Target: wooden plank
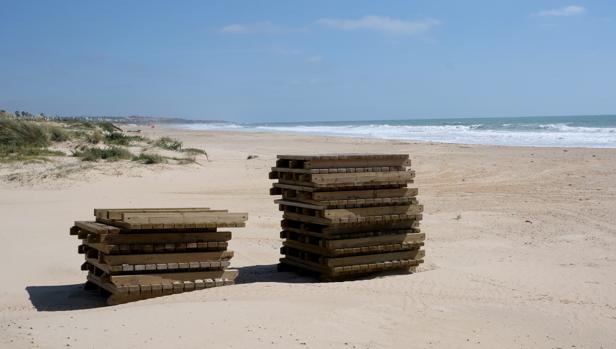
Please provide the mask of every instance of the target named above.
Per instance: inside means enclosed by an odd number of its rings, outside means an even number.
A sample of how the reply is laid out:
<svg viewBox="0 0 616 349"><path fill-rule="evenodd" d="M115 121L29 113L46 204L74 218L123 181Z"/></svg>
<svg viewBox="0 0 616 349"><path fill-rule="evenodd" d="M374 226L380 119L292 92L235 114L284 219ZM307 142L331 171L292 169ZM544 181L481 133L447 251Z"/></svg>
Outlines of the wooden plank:
<svg viewBox="0 0 616 349"><path fill-rule="evenodd" d="M331 258L327 257L323 262L327 267L335 267L352 265L385 262L393 260L413 260L422 259L425 255L425 251L420 249L408 251L366 255L349 257Z"/></svg>
<svg viewBox="0 0 616 349"><path fill-rule="evenodd" d="M360 217L380 216L387 215L415 215L423 212L423 205L405 205L401 206L388 206L374 207L360 208L338 209L328 209L323 211L324 218L334 220L354 219Z"/></svg>
<svg viewBox="0 0 616 349"><path fill-rule="evenodd" d="M81 229L92 233L101 234L115 234L120 233L120 229L116 227L105 224L99 222L85 221L75 221L74 224L77 227Z"/></svg>
<svg viewBox="0 0 616 349"><path fill-rule="evenodd" d="M363 159L367 160L386 159L400 159L405 160L409 158L409 154L389 154L367 153L339 153L335 154L311 154L307 155L297 154L287 154L277 155L277 159L296 160L356 160Z"/></svg>
<svg viewBox="0 0 616 349"><path fill-rule="evenodd" d="M389 212L381 210L375 210L371 212L367 209L382 209L379 207L326 210L324 212L325 217L320 217L313 215L301 214L285 210L282 218L323 225L327 225L349 223L357 223L380 222L395 221L415 218L423 210L423 206L419 205L412 205L404 210L396 209ZM400 207L398 206L388 206L391 207Z"/></svg>
<svg viewBox="0 0 616 349"><path fill-rule="evenodd" d="M366 263L354 266L330 268L324 267L316 263L303 260L299 258L290 256L280 259L280 263L283 264L321 274L321 280L326 281L343 280L342 276L350 278L357 277L364 275L376 273L389 270L409 270L424 262L421 260L403 260L393 261L389 263Z"/></svg>
<svg viewBox="0 0 616 349"><path fill-rule="evenodd" d="M355 173L369 172L373 173L378 172L401 171L405 171L405 166L374 166L372 167L364 167L342 168L336 168L314 169L275 167L271 167L271 172L275 174L280 173L292 173L309 174L342 173L346 173L351 171Z"/></svg>
<svg viewBox="0 0 616 349"><path fill-rule="evenodd" d="M181 220L185 219L192 220L197 220L213 218L220 219L226 218L226 220L234 220L243 221L247 219L247 213L232 213L224 211L204 211L202 212L127 212L123 214L123 221L127 221L130 219L135 219L162 218L177 219Z"/></svg>
<svg viewBox="0 0 616 349"><path fill-rule="evenodd" d="M130 275L111 275L111 282L117 285L146 284L150 284L161 283L159 284L172 283L175 281L194 281L200 279L210 279L221 278L231 280L235 280L239 273L239 271L235 269L229 269L225 270L219 270L205 271L189 272L167 273L150 274Z"/></svg>
<svg viewBox="0 0 616 349"><path fill-rule="evenodd" d="M412 222L408 223L404 221L395 222L383 224L380 226L374 226L351 228L346 228L340 232L336 231L330 232L326 229L316 229L311 227L291 226L288 225L289 220L285 220L283 223L283 230L280 234L282 239L286 233L295 233L322 239L327 241L344 240L348 240L362 238L374 238L379 236L394 235L402 235L420 233L420 229L414 226L418 225L418 222ZM401 226L398 224L394 226L390 224L405 223Z"/></svg>
<svg viewBox="0 0 616 349"><path fill-rule="evenodd" d="M412 205L417 205L418 201L413 197L384 198L364 199L339 200L323 201L317 201L300 197L291 196L287 199L279 199L274 201L275 203L280 204L317 210L348 208L356 208L380 206ZM284 194L283 197L287 197Z"/></svg>
<svg viewBox="0 0 616 349"><path fill-rule="evenodd" d="M233 257L233 251L217 251L215 252L195 252L177 253L147 254L125 255L103 255L101 259L103 263L110 265L133 264L147 264L170 263L183 263L207 261L227 260Z"/></svg>
<svg viewBox="0 0 616 349"><path fill-rule="evenodd" d="M275 203L289 206L293 206L297 207L306 208L317 210L323 210L327 209L327 206L323 205L319 205L301 202L302 201L294 201L282 199L277 199L279 200L274 200Z"/></svg>
<svg viewBox="0 0 616 349"><path fill-rule="evenodd" d="M399 243L385 244L370 244L358 247L344 248L327 248L291 240L285 240L282 245L299 250L308 252L326 257L357 256L365 256L371 254L396 252L413 250L423 246L423 242L412 244L403 244Z"/></svg>
<svg viewBox="0 0 616 349"><path fill-rule="evenodd" d="M112 234L88 235L88 242L97 242L113 244L137 244L160 243L190 243L213 242L219 241L223 242L231 240L232 236L232 233L228 231L223 231L219 232L210 232L184 233L180 232L166 233L142 233L120 234Z"/></svg>
<svg viewBox="0 0 616 349"><path fill-rule="evenodd" d="M193 212L210 211L210 208L204 207L202 208L128 208L98 209L94 209L94 217L100 217L106 219L121 219L123 213L128 212Z"/></svg>
<svg viewBox="0 0 616 349"><path fill-rule="evenodd" d="M321 236L331 238L342 236L349 237L362 237L369 233L377 233L381 235L387 234L393 230L416 229L419 225L421 218L421 214L411 218L396 220L398 221L385 221L357 223L341 223L330 225L315 225L297 220L286 218L281 222L282 228L286 230L291 229L299 229L301 233L317 236Z"/></svg>
<svg viewBox="0 0 616 349"><path fill-rule="evenodd" d="M162 273L184 271L188 270L192 271L215 270L223 269L229 266L230 264L229 260L208 261L190 262L176 263L178 262L162 263L136 264L127 264L111 265L100 262L97 258L86 258L85 265L82 265L82 270L87 270L88 265L92 266L109 275L126 274Z"/></svg>
<svg viewBox="0 0 616 349"><path fill-rule="evenodd" d="M167 230L182 230L191 231L198 230L202 228L243 227L245 226L245 222L238 222L237 220L229 221L225 221L221 220L216 222L209 221L199 222L185 222L179 223L171 221L170 223L164 222L139 224L141 223L130 223L112 220L108 220L101 218L97 218L97 222L115 226L116 227L121 228L120 233L133 233L138 230L142 233L145 233L149 231L156 232Z"/></svg>
<svg viewBox="0 0 616 349"><path fill-rule="evenodd" d="M406 234L386 235L362 238L348 239L325 240L324 243L327 248L335 249L340 248L349 248L367 246L374 244L378 245L379 244L398 243L405 244L415 244L423 242L425 239L425 233L410 233Z"/></svg>
<svg viewBox="0 0 616 349"><path fill-rule="evenodd" d="M383 234L376 232L372 235L369 233L359 235L350 238L346 236L342 237L324 237L323 235L311 234L306 234L306 231L301 229L287 228L280 233L280 238L305 243L329 249L342 249L364 247L394 244L419 244L425 242L425 233L421 233L419 229L395 230L385 230Z"/></svg>
<svg viewBox="0 0 616 349"><path fill-rule="evenodd" d="M105 243L84 241L82 247L90 248L108 254L131 254L154 253L164 253L205 251L220 251L225 250L228 246L227 242L203 242L199 243L195 242L187 243L161 243L139 244L111 244Z"/></svg>
<svg viewBox="0 0 616 349"><path fill-rule="evenodd" d="M418 190L415 188L398 188L396 189L383 189L361 190L339 191L321 191L312 193L312 199L318 201L340 200L363 199L397 197L414 197L418 194Z"/></svg>
<svg viewBox="0 0 616 349"><path fill-rule="evenodd" d="M411 166L410 160L401 158L397 159L391 158L393 159L382 158L384 159L346 159L342 160L328 159L318 159L306 161L304 168L311 169L334 168L346 168L369 167L400 166Z"/></svg>
<svg viewBox="0 0 616 349"><path fill-rule="evenodd" d="M309 186L298 185L279 183L272 183L275 188L285 189L289 189L301 191L312 192L319 189Z"/></svg>
<svg viewBox="0 0 616 349"><path fill-rule="evenodd" d="M311 179L311 182L318 186L334 186L336 185L352 183L352 184L365 183L394 182L401 181L413 180L415 176L415 171L392 171L390 172L386 172L376 173L372 172L358 173L346 173L324 174L314 174L310 175Z"/></svg>
<svg viewBox="0 0 616 349"><path fill-rule="evenodd" d="M205 279L199 279L192 281L176 281L172 283L164 283L140 284L124 286L116 286L93 274L88 274L88 281L111 293L107 300L107 305L114 305L156 297L167 295L193 291L207 288L225 286L234 284L234 280L225 278Z"/></svg>

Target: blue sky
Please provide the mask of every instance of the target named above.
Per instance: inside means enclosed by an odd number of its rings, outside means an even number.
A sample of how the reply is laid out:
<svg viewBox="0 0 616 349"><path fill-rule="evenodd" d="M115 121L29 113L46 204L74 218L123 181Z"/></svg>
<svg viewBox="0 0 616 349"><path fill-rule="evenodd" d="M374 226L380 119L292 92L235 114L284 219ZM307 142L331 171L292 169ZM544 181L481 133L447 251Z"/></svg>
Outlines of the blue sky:
<svg viewBox="0 0 616 349"><path fill-rule="evenodd" d="M352 120L448 117L601 114L616 114L616 1L437 1L95 1L1 1L0 42L0 109L67 115L143 115L248 121Z"/></svg>

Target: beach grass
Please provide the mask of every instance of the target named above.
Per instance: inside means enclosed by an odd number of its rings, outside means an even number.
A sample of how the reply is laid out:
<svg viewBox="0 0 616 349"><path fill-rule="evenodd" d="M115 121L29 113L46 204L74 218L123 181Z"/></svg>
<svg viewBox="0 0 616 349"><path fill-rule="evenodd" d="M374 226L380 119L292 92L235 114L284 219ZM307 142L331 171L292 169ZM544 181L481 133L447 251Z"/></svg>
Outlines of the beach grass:
<svg viewBox="0 0 616 349"><path fill-rule="evenodd" d="M154 142L154 145L158 147L166 150L181 151L183 144L181 141L168 137L162 137L160 138Z"/></svg>
<svg viewBox="0 0 616 349"><path fill-rule="evenodd" d="M125 148L116 146L112 146L108 148L84 147L83 149L75 151L72 155L79 158L83 161L96 161L101 160L114 161L132 159L133 155L130 151Z"/></svg>

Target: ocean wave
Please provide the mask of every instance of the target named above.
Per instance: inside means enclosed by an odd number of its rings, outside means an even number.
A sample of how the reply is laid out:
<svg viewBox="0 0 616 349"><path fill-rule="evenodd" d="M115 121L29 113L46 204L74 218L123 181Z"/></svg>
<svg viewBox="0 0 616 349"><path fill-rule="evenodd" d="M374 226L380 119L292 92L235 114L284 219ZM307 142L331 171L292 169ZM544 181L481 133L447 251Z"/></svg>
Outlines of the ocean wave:
<svg viewBox="0 0 616 349"><path fill-rule="evenodd" d="M275 132L287 132L318 135L387 139L429 141L448 143L479 144L519 146L589 147L606 148L616 147L616 128L589 127L573 126L564 123L544 124L509 124L505 123L491 124L474 123L470 124L420 125L397 125L388 123L354 124L287 124L253 125L228 123L230 124L199 124L183 125L189 129Z"/></svg>
<svg viewBox="0 0 616 349"><path fill-rule="evenodd" d="M568 124L555 123L557 124L542 124L538 126L542 129L551 130L559 132L565 132L588 133L606 133L611 134L616 133L616 128L600 127L589 127L575 126L571 126Z"/></svg>

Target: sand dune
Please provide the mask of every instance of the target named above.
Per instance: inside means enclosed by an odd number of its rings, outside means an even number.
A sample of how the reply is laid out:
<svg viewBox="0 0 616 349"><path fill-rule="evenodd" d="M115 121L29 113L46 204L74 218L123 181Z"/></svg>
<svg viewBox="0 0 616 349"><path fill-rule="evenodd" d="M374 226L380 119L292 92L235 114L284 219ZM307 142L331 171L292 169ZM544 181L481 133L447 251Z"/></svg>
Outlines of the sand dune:
<svg viewBox="0 0 616 349"><path fill-rule="evenodd" d="M256 347L313 348L616 348L616 149L521 148L401 142L261 133L195 132L165 129L147 130L152 138L165 134L183 140L186 146L205 147L211 160L197 165L157 165L144 169L116 162L117 171L104 172L85 169L68 179L49 179L22 185L0 183L0 236L3 285L0 289L0 346L13 348L106 347L196 348L201 347L252 348ZM366 152L402 152L411 154L425 212L421 230L427 233L426 262L416 274L377 277L342 283L322 283L291 273L276 273L280 242L278 237L280 214L268 192L271 183L267 175L277 153ZM229 247L237 252L231 264L241 272L237 285L107 307L99 296L80 290L86 276L78 269L83 257L77 254L77 243L67 232L73 220L90 218L94 207L206 206L250 213L247 229L238 229ZM247 160L247 155L258 155L257 159Z"/></svg>

